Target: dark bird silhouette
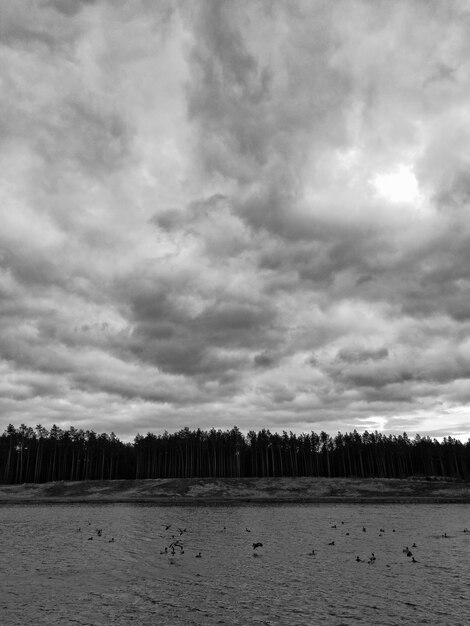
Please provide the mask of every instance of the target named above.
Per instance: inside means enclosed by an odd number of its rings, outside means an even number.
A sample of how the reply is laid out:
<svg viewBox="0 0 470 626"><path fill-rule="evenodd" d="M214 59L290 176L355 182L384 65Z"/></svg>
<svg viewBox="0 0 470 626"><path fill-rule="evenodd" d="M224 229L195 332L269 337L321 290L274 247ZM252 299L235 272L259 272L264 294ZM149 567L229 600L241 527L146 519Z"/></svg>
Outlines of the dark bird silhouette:
<svg viewBox="0 0 470 626"><path fill-rule="evenodd" d="M335 543L336 542L333 541L329 542L328 546L329 545L335 545Z"/></svg>
<svg viewBox="0 0 470 626"><path fill-rule="evenodd" d="M165 526L165 530L169 530L167 529L171 528L171 524Z"/></svg>
<svg viewBox="0 0 470 626"><path fill-rule="evenodd" d="M263 547L263 544L261 542L257 542L252 544L253 545L253 549L255 550L259 547Z"/></svg>
<svg viewBox="0 0 470 626"><path fill-rule="evenodd" d="M331 528L336 529L337 528L336 524L334 525L332 525Z"/></svg>
<svg viewBox="0 0 470 626"><path fill-rule="evenodd" d="M366 528L364 527L362 528L363 532L366 532Z"/></svg>
<svg viewBox="0 0 470 626"><path fill-rule="evenodd" d="M196 558L201 558L202 556L200 551L196 556Z"/></svg>
<svg viewBox="0 0 470 626"><path fill-rule="evenodd" d="M114 538L112 538L107 542L111 543L115 541Z"/></svg>
<svg viewBox="0 0 470 626"><path fill-rule="evenodd" d="M418 561L413 557L412 556L412 561L413 563L417 563Z"/></svg>
<svg viewBox="0 0 470 626"><path fill-rule="evenodd" d="M246 532L251 532L251 530L247 528L246 529L245 528Z"/></svg>
<svg viewBox="0 0 470 626"><path fill-rule="evenodd" d="M412 557L413 555L411 551L409 549L408 552L406 554L407 557Z"/></svg>
<svg viewBox="0 0 470 626"><path fill-rule="evenodd" d="M183 543L179 540L177 540L173 542L169 546L172 551L172 555L176 554L175 553L175 548L179 548L180 549L180 553L183 554L184 552L184 548Z"/></svg>
<svg viewBox="0 0 470 626"><path fill-rule="evenodd" d="M359 556L357 556L356 559L357 562L363 562L362 559L361 560Z"/></svg>

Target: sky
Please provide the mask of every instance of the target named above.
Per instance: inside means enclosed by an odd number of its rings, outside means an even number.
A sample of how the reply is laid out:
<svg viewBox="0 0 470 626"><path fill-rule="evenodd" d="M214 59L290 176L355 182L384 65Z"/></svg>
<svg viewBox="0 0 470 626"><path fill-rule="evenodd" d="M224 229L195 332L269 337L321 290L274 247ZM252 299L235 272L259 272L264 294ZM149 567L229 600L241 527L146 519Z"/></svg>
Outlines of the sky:
<svg viewBox="0 0 470 626"><path fill-rule="evenodd" d="M470 9L467 0L335 0L190 0L96 0L2 0L0 11L0 431L10 423L90 429L130 440L137 434L203 428L305 432L368 431L466 439L470 436Z"/></svg>

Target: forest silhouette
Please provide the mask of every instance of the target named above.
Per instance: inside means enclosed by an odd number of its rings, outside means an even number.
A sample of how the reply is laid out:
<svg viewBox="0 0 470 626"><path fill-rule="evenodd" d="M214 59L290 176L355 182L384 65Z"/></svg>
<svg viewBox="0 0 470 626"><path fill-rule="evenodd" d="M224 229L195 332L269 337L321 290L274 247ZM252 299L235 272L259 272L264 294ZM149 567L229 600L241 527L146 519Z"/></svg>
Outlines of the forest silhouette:
<svg viewBox="0 0 470 626"><path fill-rule="evenodd" d="M344 434L339 432L333 437L326 433L295 434L291 432L273 433L268 430L250 431L245 435L235 426L229 430L191 430L187 427L173 433L136 435L133 442L122 442L116 435L78 429L72 426L67 431L54 425L49 430L38 424L35 429L22 424L17 428L10 424L0 438L0 481L4 484L39 483L55 481L109 480L120 479L274 477L326 477L391 478L426 477L434 479L470 480L470 439L465 443L447 436L441 441L417 435L411 439L405 434L397 436L365 431L362 435L355 431Z"/></svg>

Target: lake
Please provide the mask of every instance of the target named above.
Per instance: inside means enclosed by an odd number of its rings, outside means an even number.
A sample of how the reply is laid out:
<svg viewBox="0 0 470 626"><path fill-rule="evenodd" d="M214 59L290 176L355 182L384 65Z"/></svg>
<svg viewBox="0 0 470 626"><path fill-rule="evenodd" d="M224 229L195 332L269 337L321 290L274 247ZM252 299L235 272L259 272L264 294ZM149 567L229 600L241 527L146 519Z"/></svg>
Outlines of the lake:
<svg viewBox="0 0 470 626"><path fill-rule="evenodd" d="M160 506L128 504L63 504L59 505L0 505L1 560L0 617L1 625L28 624L156 625L227 624L301 625L326 624L468 624L470 613L470 589L468 577L470 542L470 504L418 505L326 505ZM172 556L170 543L179 541ZM407 545L414 557L402 552ZM264 546L253 549L258 541Z"/></svg>

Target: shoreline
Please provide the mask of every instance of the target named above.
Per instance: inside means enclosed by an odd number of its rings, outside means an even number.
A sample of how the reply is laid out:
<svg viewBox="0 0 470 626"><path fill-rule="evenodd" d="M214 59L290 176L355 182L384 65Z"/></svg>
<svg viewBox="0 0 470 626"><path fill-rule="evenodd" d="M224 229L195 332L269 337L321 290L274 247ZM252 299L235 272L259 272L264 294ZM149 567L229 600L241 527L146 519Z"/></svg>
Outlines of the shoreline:
<svg viewBox="0 0 470 626"><path fill-rule="evenodd" d="M278 505L297 505L301 504L318 505L330 504L353 505L428 504L470 504L470 498L397 498L393 497L345 498L305 498L281 499L271 498L267 499L259 498L250 498L230 499L226 498L214 499L195 499L191 498L169 499L118 498L114 499L68 498L12 499L0 499L0 506L74 505L81 504L94 505L115 505L122 504L149 505L166 507L177 506L209 507L214 506L240 506L261 505L265 506Z"/></svg>
<svg viewBox="0 0 470 626"><path fill-rule="evenodd" d="M419 478L405 479L314 478L310 477L293 478L207 478L86 481L64 481L38 484L0 485L0 506L28 504L34 505L45 504L136 504L160 506L212 506L307 504L470 504L470 482Z"/></svg>

